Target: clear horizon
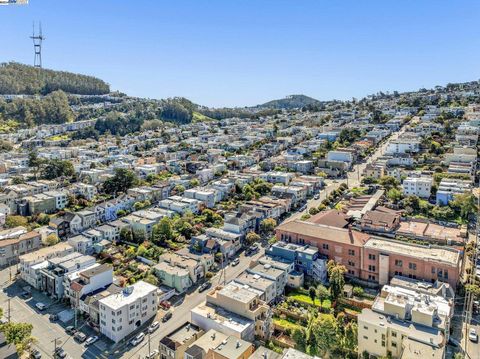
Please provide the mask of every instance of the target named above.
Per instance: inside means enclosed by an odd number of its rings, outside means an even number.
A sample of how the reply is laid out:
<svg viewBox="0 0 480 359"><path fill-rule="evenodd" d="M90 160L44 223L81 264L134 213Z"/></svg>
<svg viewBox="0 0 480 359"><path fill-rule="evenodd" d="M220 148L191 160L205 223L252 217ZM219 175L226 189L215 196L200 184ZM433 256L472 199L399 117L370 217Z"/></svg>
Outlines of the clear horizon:
<svg viewBox="0 0 480 359"><path fill-rule="evenodd" d="M45 39L42 53L44 67L96 76L109 83L112 89L134 96L150 98L185 97L201 105L215 107L252 106L294 94L301 94L321 100L360 98L379 91L411 91L449 83L473 81L480 79L480 29L478 25L480 1L404 1L400 3L387 3L377 0L366 3L352 0L332 3L309 0L294 2L290 0L246 0L239 3L211 0L205 2L190 0L151 2L145 0L120 4L112 0L94 1L31 0L28 6L0 6L0 30L4 35L0 41L0 62L16 61L27 64L33 64L33 46L31 41L32 21L42 21Z"/></svg>

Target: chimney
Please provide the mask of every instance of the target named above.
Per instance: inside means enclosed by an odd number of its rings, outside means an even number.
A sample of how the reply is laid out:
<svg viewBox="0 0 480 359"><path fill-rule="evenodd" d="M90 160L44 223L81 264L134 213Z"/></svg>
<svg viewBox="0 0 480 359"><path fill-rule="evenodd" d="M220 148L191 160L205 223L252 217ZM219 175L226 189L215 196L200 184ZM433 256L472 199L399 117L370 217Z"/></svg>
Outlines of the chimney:
<svg viewBox="0 0 480 359"><path fill-rule="evenodd" d="M349 237L351 242L353 242L353 239L352 226L350 223L348 226L348 231Z"/></svg>

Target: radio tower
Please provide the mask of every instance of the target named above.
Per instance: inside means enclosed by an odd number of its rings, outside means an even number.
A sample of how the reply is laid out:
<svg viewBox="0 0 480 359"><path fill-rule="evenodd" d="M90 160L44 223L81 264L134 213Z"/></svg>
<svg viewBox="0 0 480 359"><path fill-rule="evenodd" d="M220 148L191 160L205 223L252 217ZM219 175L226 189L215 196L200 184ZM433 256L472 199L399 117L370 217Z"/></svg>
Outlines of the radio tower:
<svg viewBox="0 0 480 359"><path fill-rule="evenodd" d="M39 34L35 36L35 23L33 23L33 33L31 37L29 37L33 40L35 56L34 54L34 67L42 68L42 64L41 49L42 42L45 38L42 33L42 29L41 22L39 24Z"/></svg>

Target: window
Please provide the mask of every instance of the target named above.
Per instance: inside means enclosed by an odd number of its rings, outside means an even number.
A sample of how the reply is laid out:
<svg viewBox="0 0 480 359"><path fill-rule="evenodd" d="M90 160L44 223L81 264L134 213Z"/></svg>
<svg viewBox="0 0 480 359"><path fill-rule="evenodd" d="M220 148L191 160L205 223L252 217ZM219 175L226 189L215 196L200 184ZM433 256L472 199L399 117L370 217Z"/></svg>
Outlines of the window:
<svg viewBox="0 0 480 359"><path fill-rule="evenodd" d="M392 342L391 345L394 349L395 348L397 347L397 343L396 342Z"/></svg>
<svg viewBox="0 0 480 359"><path fill-rule="evenodd" d="M368 337L367 336L363 336L364 339L367 340L368 340Z"/></svg>
<svg viewBox="0 0 480 359"><path fill-rule="evenodd" d="M348 263L349 266L355 266L355 263L354 262L349 260Z"/></svg>
<svg viewBox="0 0 480 359"><path fill-rule="evenodd" d="M385 347L385 342L386 341L382 340L382 345L381 343L382 347Z"/></svg>
<svg viewBox="0 0 480 359"><path fill-rule="evenodd" d="M118 331L122 330L122 326L118 326L120 327L117 327L117 331Z"/></svg>
<svg viewBox="0 0 480 359"><path fill-rule="evenodd" d="M324 244L323 242L322 247L324 250L328 250L329 249L329 245L325 243Z"/></svg>
<svg viewBox="0 0 480 359"><path fill-rule="evenodd" d="M400 271L395 271L395 275L402 276L402 272Z"/></svg>
<svg viewBox="0 0 480 359"><path fill-rule="evenodd" d="M355 271L353 270L348 269L348 273L349 275L353 275L354 276L355 275Z"/></svg>
<svg viewBox="0 0 480 359"><path fill-rule="evenodd" d="M436 273L436 268L434 267L431 268L431 273L434 274Z"/></svg>
<svg viewBox="0 0 480 359"><path fill-rule="evenodd" d="M363 327L365 328L363 329L368 330L368 327L366 326Z"/></svg>
<svg viewBox="0 0 480 359"><path fill-rule="evenodd" d="M400 267L404 266L403 265L403 261L401 260L395 260L395 266Z"/></svg>
<svg viewBox="0 0 480 359"><path fill-rule="evenodd" d="M111 311L111 315L114 316L115 316L115 312L113 311Z"/></svg>
<svg viewBox="0 0 480 359"><path fill-rule="evenodd" d="M369 254L368 256L369 260L376 260L376 255L372 254Z"/></svg>
<svg viewBox="0 0 480 359"><path fill-rule="evenodd" d="M368 279L373 281L377 280L376 279L374 275L368 275Z"/></svg>
<svg viewBox="0 0 480 359"><path fill-rule="evenodd" d="M351 249L350 250L349 248L348 253L350 256L354 256L355 255L355 251Z"/></svg>
<svg viewBox="0 0 480 359"><path fill-rule="evenodd" d="M397 333L393 331L392 330L391 336L392 334L392 337L396 338L397 337Z"/></svg>
<svg viewBox="0 0 480 359"><path fill-rule="evenodd" d="M443 275L444 279L448 279L448 271L446 270L445 269Z"/></svg>
<svg viewBox="0 0 480 359"><path fill-rule="evenodd" d="M376 266L374 265L369 265L368 268L369 271L375 272L376 270Z"/></svg>
<svg viewBox="0 0 480 359"><path fill-rule="evenodd" d="M410 261L409 265L409 269L414 270L416 270L416 263L411 263Z"/></svg>

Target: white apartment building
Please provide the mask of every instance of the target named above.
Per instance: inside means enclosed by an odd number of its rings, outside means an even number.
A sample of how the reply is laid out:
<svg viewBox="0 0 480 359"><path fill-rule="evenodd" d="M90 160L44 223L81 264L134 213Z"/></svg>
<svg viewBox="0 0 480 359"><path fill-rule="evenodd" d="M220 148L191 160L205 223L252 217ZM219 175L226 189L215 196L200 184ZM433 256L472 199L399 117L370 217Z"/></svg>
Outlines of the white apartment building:
<svg viewBox="0 0 480 359"><path fill-rule="evenodd" d="M46 191L48 192L44 192L44 194L55 198L55 207L57 210L61 210L65 208L67 204L67 193L63 191Z"/></svg>
<svg viewBox="0 0 480 359"><path fill-rule="evenodd" d="M402 186L403 190L405 196L412 196L410 195L417 196L423 198L429 198L431 193L431 189L433 182L433 177L407 177L403 182Z"/></svg>
<svg viewBox="0 0 480 359"><path fill-rule="evenodd" d="M330 161L336 161L345 162L349 164L349 166L353 163L354 159L353 155L351 152L345 151L329 151L327 154L327 160Z"/></svg>
<svg viewBox="0 0 480 359"><path fill-rule="evenodd" d="M358 318L358 349L359 353L367 352L372 355L380 357L405 358L412 358L411 353L421 353L423 357L438 359L443 358L445 348L445 344L448 340L451 318L453 314L453 300L444 298L440 295L431 294L426 292L421 293L413 289L385 284L380 294L375 300L372 309L363 309Z"/></svg>
<svg viewBox="0 0 480 359"><path fill-rule="evenodd" d="M411 153L418 152L420 149L420 144L419 140L409 138L407 139L399 139L395 141L391 141L389 142L385 151L386 154L398 154Z"/></svg>
<svg viewBox="0 0 480 359"><path fill-rule="evenodd" d="M48 266L48 259L58 257L64 257L74 252L74 250L72 246L64 242L61 242L53 246L46 247L19 257L19 261L20 277L31 286L38 289L40 286L40 270Z"/></svg>
<svg viewBox="0 0 480 359"><path fill-rule="evenodd" d="M259 177L263 180L270 183L279 183L284 185L288 185L291 181L295 177L293 173L284 172L276 171L271 171L269 172L260 174Z"/></svg>
<svg viewBox="0 0 480 359"><path fill-rule="evenodd" d="M117 294L113 294L103 299L99 300L100 326L100 332L115 342L118 342L134 331L150 319L156 315L158 306L157 287L143 281L139 281L131 286L127 287L121 292Z"/></svg>

